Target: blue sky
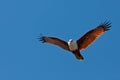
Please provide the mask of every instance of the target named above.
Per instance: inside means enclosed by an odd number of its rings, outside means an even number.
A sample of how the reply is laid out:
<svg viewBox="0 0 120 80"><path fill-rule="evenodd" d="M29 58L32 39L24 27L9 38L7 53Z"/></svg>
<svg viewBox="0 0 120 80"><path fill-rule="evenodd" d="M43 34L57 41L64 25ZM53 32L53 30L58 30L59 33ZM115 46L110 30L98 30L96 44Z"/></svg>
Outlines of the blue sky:
<svg viewBox="0 0 120 80"><path fill-rule="evenodd" d="M120 80L120 49L119 45L120 37L119 38L120 30L120 9L119 0L89 0L91 1L85 0L0 0L0 37L1 35L0 42L0 80ZM94 28L102 22L106 20L111 20L112 24L111 30L104 34L98 39L89 47L85 50L81 51L81 52L85 59L84 61L78 61L71 53L64 50L56 46L48 44L43 44L37 40L41 33L46 36L53 36L58 37L66 41L67 41L71 38L75 40L82 36L87 31Z"/></svg>

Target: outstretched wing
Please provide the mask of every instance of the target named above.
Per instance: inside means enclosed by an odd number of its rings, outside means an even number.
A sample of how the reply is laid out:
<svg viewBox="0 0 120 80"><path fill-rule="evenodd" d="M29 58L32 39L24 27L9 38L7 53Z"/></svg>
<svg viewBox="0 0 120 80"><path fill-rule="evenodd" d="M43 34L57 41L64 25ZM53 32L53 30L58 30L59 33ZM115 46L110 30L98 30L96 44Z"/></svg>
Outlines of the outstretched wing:
<svg viewBox="0 0 120 80"><path fill-rule="evenodd" d="M69 51L69 48L67 42L64 41L54 37L49 37L43 36L38 39L44 43L45 42L56 45L64 49Z"/></svg>
<svg viewBox="0 0 120 80"><path fill-rule="evenodd" d="M79 49L80 50L82 50L88 47L94 40L100 36L106 31L108 31L111 26L111 23L109 22L105 22L101 24L97 27L89 31L79 39L77 41Z"/></svg>

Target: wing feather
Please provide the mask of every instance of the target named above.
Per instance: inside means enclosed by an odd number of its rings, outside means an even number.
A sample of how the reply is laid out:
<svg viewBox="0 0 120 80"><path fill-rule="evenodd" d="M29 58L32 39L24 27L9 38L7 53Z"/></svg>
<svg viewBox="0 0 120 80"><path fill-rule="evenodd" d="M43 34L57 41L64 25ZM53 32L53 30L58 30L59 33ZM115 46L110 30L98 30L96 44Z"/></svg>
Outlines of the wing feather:
<svg viewBox="0 0 120 80"><path fill-rule="evenodd" d="M108 31L111 26L111 23L109 22L105 22L101 24L97 27L89 31L79 39L77 41L79 49L80 50L87 48L92 42L93 44L93 41L97 40L95 39L102 35L105 31Z"/></svg>
<svg viewBox="0 0 120 80"><path fill-rule="evenodd" d="M53 37L49 37L43 36L40 38L40 42L41 41L44 43L45 42L56 45L64 49L69 51L69 48L67 42L64 41L60 39Z"/></svg>

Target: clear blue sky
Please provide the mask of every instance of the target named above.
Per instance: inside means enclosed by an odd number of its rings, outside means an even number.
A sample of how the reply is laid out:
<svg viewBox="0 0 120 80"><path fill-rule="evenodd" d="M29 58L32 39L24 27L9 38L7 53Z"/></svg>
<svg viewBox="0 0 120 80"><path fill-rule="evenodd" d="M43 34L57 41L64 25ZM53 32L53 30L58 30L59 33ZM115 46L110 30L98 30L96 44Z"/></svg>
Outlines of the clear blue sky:
<svg viewBox="0 0 120 80"><path fill-rule="evenodd" d="M120 35L120 0L0 0L0 57L0 80L120 80ZM37 38L40 36L40 33L47 36L55 36L67 41L71 38L75 40L82 36L86 32L91 29L94 28L102 22L106 20L111 20L112 24L111 30L107 32L98 39L89 47L85 50L81 52L85 59L84 61L79 61L74 57L72 53L66 51L58 47L48 44L43 44L39 42Z"/></svg>

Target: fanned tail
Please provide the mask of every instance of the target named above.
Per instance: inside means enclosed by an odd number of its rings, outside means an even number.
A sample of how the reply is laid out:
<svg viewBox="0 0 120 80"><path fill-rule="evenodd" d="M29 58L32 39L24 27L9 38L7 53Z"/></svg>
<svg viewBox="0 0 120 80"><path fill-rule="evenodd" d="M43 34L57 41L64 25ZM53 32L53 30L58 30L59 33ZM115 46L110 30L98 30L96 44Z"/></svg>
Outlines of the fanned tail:
<svg viewBox="0 0 120 80"><path fill-rule="evenodd" d="M77 51L73 51L73 53L78 60L83 60L84 59L82 55L80 54L79 50L75 50Z"/></svg>

